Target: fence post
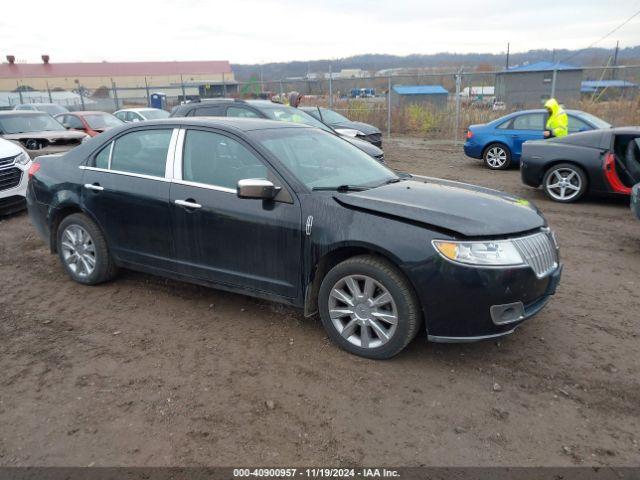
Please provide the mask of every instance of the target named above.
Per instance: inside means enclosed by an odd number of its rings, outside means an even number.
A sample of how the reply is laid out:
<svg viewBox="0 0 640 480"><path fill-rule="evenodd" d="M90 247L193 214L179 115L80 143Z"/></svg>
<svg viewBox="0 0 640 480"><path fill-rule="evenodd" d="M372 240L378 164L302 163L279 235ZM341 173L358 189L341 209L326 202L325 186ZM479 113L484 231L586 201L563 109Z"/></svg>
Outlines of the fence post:
<svg viewBox="0 0 640 480"><path fill-rule="evenodd" d="M22 104L24 103L23 100L22 88L21 87L19 81L17 81L17 89L19 94L19 98L20 104Z"/></svg>
<svg viewBox="0 0 640 480"><path fill-rule="evenodd" d="M387 100L387 137L391 138L391 107L392 109L391 97L392 93L391 92L391 75L388 76Z"/></svg>
<svg viewBox="0 0 640 480"><path fill-rule="evenodd" d="M458 143L459 128L460 116L461 90L461 75L462 69L456 76L455 74L456 97L455 125L454 144L457 145Z"/></svg>
<svg viewBox="0 0 640 480"><path fill-rule="evenodd" d="M150 107L150 94L147 80L146 75L144 78L146 94L147 104L148 107Z"/></svg>
<svg viewBox="0 0 640 480"><path fill-rule="evenodd" d="M47 88L47 90L50 104L51 103L53 103L52 95L50 87L47 80L46 84Z"/></svg>
<svg viewBox="0 0 640 480"><path fill-rule="evenodd" d="M329 80L328 78L329 84L329 88L328 86L329 94L329 108L332 109L333 107L333 93L332 72L332 67L330 63L329 65Z"/></svg>
<svg viewBox="0 0 640 480"><path fill-rule="evenodd" d="M111 78L113 96L115 105L115 110L119 110L119 103L118 99L117 90L115 82Z"/></svg>

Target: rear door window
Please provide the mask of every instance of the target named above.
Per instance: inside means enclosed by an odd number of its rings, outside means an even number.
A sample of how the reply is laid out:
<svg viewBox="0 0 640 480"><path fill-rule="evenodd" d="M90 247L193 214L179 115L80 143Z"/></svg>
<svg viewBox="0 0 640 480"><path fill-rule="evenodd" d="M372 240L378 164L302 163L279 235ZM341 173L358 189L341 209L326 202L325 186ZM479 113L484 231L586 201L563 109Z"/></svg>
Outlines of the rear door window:
<svg viewBox="0 0 640 480"><path fill-rule="evenodd" d="M164 177L169 146L172 134L172 129L157 129L136 131L124 135L115 140L111 157L111 170L139 174L157 177Z"/></svg>
<svg viewBox="0 0 640 480"><path fill-rule="evenodd" d="M534 113L528 114L520 115L513 119L513 124L512 128L516 130L531 130L540 131L544 129L544 123L545 115L541 113Z"/></svg>
<svg viewBox="0 0 640 480"><path fill-rule="evenodd" d="M195 112L195 116L221 116L223 115L221 106L207 106L205 107L200 107L196 108Z"/></svg>

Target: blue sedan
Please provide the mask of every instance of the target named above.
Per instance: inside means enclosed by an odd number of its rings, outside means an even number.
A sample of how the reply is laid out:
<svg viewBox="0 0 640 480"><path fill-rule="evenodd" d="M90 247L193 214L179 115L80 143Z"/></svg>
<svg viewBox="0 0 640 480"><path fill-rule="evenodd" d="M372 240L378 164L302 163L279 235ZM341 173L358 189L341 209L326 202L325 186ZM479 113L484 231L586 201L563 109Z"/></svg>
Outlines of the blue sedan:
<svg viewBox="0 0 640 480"><path fill-rule="evenodd" d="M488 168L495 170L507 169L511 164L519 162L522 150L522 145L526 140L542 139L548 113L542 109L520 111L509 114L486 124L471 125L467 130L464 151L467 156L483 160ZM588 113L577 110L566 110L568 117L569 133L598 129L611 128L610 124Z"/></svg>

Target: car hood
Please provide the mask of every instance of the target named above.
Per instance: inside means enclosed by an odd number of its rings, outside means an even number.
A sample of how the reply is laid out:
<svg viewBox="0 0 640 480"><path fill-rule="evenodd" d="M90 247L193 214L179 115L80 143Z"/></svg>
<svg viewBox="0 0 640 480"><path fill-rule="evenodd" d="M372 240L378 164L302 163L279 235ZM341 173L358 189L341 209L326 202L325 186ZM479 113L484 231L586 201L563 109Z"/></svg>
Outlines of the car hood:
<svg viewBox="0 0 640 480"><path fill-rule="evenodd" d="M60 130L58 131L27 132L12 134L3 134L3 138L10 140L30 139L32 138L52 140L53 139L81 139L87 136L85 133L77 131L67 130Z"/></svg>
<svg viewBox="0 0 640 480"><path fill-rule="evenodd" d="M16 144L12 142L0 139L0 159L17 156L18 155L25 151Z"/></svg>
<svg viewBox="0 0 640 480"><path fill-rule="evenodd" d="M415 176L411 179L360 192L334 194L334 198L345 206L392 216L420 223L467 237L481 237L504 236L530 231L545 226L545 220L537 208L528 201L502 192L468 184L432 178Z"/></svg>
<svg viewBox="0 0 640 480"><path fill-rule="evenodd" d="M345 136L340 135L341 138L347 141L360 149L371 156L378 157L383 154L382 150L369 142L356 138Z"/></svg>
<svg viewBox="0 0 640 480"><path fill-rule="evenodd" d="M330 126L335 129L340 128L356 129L367 135L378 133L381 133L379 129L376 127L365 123L353 121L343 122L331 124Z"/></svg>

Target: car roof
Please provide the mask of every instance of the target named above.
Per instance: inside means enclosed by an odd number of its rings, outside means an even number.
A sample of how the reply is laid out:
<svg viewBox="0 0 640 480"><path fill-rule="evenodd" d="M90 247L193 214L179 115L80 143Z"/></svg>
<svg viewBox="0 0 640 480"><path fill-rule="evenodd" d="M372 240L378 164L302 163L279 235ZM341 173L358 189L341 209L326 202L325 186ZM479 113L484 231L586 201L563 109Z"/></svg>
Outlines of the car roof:
<svg viewBox="0 0 640 480"><path fill-rule="evenodd" d="M48 115L48 113L41 111L18 110L8 110L4 111L0 111L0 116L27 116Z"/></svg>
<svg viewBox="0 0 640 480"><path fill-rule="evenodd" d="M615 134L625 134L640 135L640 126L627 126L623 127L616 127L611 129L611 131Z"/></svg>
<svg viewBox="0 0 640 480"><path fill-rule="evenodd" d="M72 112L66 112L58 114L55 116L62 115L79 115L77 116L90 115L101 114L112 115L107 112L101 111L76 111Z"/></svg>
<svg viewBox="0 0 640 480"><path fill-rule="evenodd" d="M161 109L150 107L140 107L136 108L128 108L120 109L113 113L129 111L136 112L141 112L153 110L161 110ZM101 112L104 113L106 112Z"/></svg>
<svg viewBox="0 0 640 480"><path fill-rule="evenodd" d="M233 129L244 132L259 130L289 128L315 128L308 125L282 121L267 119L232 117L199 117L174 117L137 123L134 125L164 125L169 124L173 125L177 124L184 125L215 127Z"/></svg>

